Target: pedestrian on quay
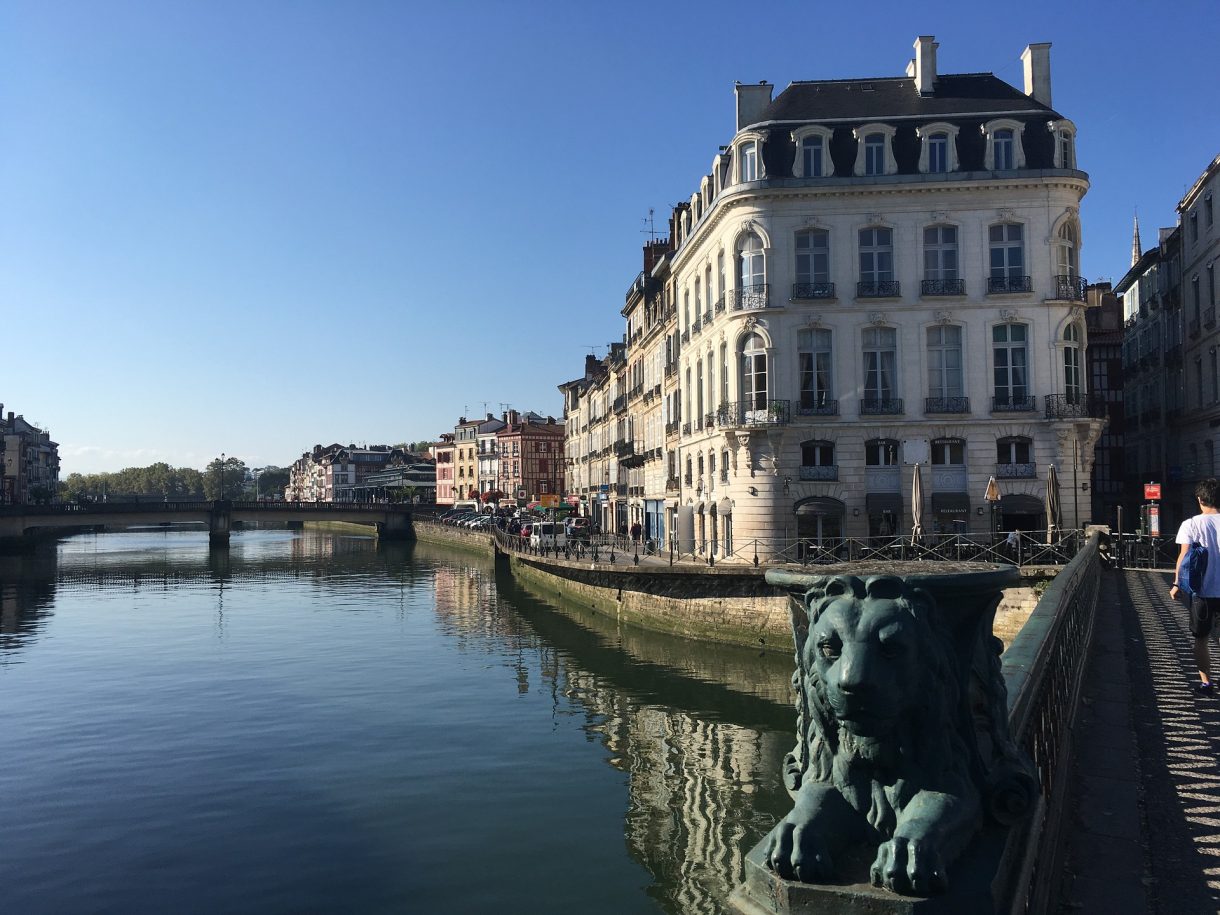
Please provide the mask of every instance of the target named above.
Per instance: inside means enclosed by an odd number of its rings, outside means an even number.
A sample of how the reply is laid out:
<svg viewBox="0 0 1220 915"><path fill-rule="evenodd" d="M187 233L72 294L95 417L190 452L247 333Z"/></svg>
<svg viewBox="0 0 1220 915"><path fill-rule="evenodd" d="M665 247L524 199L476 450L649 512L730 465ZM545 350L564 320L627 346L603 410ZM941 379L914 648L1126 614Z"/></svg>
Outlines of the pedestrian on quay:
<svg viewBox="0 0 1220 915"><path fill-rule="evenodd" d="M1175 574L1169 595L1176 600L1187 595L1180 587L1182 565L1192 544L1200 544L1207 550L1210 561L1201 584L1193 583L1194 591L1189 596L1191 633L1193 637L1193 651L1200 681L1192 687L1197 693L1209 695L1213 693L1213 686L1210 676L1210 662L1208 640L1213 621L1220 610L1220 515L1216 506L1220 499L1220 482L1214 477L1196 484L1195 494L1201 512L1182 523L1175 539L1180 548L1179 556L1175 565Z"/></svg>
<svg viewBox="0 0 1220 915"><path fill-rule="evenodd" d="M630 531L633 543L637 545L640 543L642 532L642 525L637 521L632 524Z"/></svg>

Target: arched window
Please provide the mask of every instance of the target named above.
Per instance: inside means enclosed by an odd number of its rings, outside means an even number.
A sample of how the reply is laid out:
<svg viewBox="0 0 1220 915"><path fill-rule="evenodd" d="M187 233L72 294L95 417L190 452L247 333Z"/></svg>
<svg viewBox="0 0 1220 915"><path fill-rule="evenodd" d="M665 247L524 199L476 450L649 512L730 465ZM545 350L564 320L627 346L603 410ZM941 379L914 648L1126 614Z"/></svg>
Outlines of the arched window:
<svg viewBox="0 0 1220 915"><path fill-rule="evenodd" d="M759 418L756 414L760 413L765 414L768 406L768 371L766 347L763 338L757 333L750 333L743 340L741 350L741 372L740 385L742 408L746 413L746 421Z"/></svg>
<svg viewBox="0 0 1220 915"><path fill-rule="evenodd" d="M738 171L738 181L743 182L754 181L758 179L759 172L758 167L758 143L753 140L747 140L738 147L739 166Z"/></svg>
<svg viewBox="0 0 1220 915"><path fill-rule="evenodd" d="M1078 325L1073 323L1066 327L1064 333L1063 361L1064 369L1064 392L1067 398L1067 402L1072 405L1080 405L1083 395L1083 387L1081 333Z"/></svg>
<svg viewBox="0 0 1220 915"><path fill-rule="evenodd" d="M695 424L696 428L702 428L705 413L704 392L704 364L702 359L697 360L697 379L695 392L697 399L695 418Z"/></svg>
<svg viewBox="0 0 1220 915"><path fill-rule="evenodd" d="M763 246L758 236L751 233L744 238L738 249L738 284L736 309L748 309L767 307L767 292Z"/></svg>
<svg viewBox="0 0 1220 915"><path fill-rule="evenodd" d="M928 138L928 173L945 173L949 171L949 134L941 132L931 134Z"/></svg>
<svg viewBox="0 0 1220 915"><path fill-rule="evenodd" d="M723 406L729 402L730 398L729 381L730 375L728 361L728 347L727 343L722 343L720 349L720 363L721 389L720 406Z"/></svg>
<svg viewBox="0 0 1220 915"><path fill-rule="evenodd" d="M984 168L988 170L1009 170L1025 168L1025 160L1021 136L1023 125L1020 121L1009 119L1000 119L983 124L981 129L986 139L986 146Z"/></svg>
<svg viewBox="0 0 1220 915"><path fill-rule="evenodd" d="M880 133L871 133L866 136L864 142L864 174L870 176L881 175L885 174L885 151L886 137Z"/></svg>
<svg viewBox="0 0 1220 915"><path fill-rule="evenodd" d="M805 177L821 177L824 171L825 145L823 135L810 135L804 137L801 142L801 174Z"/></svg>
<svg viewBox="0 0 1220 915"><path fill-rule="evenodd" d="M994 161L993 168L997 170L1012 170L1015 166L1015 134L1013 130L1005 128L995 131L993 139Z"/></svg>
<svg viewBox="0 0 1220 915"><path fill-rule="evenodd" d="M1083 284L1079 280L1078 253L1079 244L1076 224L1072 220L1068 220L1060 227L1056 237L1056 279L1058 290L1057 298L1078 301L1084 298Z"/></svg>

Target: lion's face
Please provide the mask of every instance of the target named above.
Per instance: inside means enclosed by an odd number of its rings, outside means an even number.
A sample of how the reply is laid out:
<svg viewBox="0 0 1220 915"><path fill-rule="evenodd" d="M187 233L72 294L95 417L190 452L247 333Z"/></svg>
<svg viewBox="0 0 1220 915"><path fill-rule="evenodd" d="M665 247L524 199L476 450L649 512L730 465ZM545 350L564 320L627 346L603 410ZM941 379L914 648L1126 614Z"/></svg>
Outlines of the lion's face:
<svg viewBox="0 0 1220 915"><path fill-rule="evenodd" d="M865 737L880 737L891 732L901 717L919 704L922 678L919 661L926 628L902 602L885 598L858 598L845 594L826 605L810 629L805 643L806 669L815 672L826 704L848 732Z"/></svg>

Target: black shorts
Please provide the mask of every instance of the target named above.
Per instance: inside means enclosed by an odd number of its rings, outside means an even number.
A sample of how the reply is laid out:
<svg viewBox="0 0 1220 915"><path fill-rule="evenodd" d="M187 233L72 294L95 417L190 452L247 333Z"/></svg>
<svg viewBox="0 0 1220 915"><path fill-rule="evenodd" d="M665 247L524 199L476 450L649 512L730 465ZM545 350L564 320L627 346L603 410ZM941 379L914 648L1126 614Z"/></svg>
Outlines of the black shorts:
<svg viewBox="0 0 1220 915"><path fill-rule="evenodd" d="M1209 597L1205 598L1193 595L1190 604L1190 628L1192 635L1198 638L1204 638L1210 635L1213 623L1220 611L1220 598Z"/></svg>

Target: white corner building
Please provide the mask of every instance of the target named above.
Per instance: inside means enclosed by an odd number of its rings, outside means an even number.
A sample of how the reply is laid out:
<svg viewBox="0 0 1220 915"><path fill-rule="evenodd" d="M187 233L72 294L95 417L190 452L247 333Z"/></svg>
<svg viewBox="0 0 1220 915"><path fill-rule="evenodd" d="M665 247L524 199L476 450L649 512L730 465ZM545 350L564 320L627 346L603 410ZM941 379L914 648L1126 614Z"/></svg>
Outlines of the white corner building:
<svg viewBox="0 0 1220 915"><path fill-rule="evenodd" d="M1049 43L1025 48L1023 92L988 73L938 74L934 38L920 37L905 76L792 83L776 97L769 83L736 86L736 131L688 200L675 208L664 266L664 366L642 381L645 390L660 382L660 418L634 426L663 434L665 490L648 477L641 501L666 507L659 527L710 556L727 558L755 541L760 555L773 555L797 538L813 543L910 532L913 466L921 463L923 529L928 532L1046 531L1047 469L1055 464L1061 486L1062 528L1081 526L1090 500L1072 491L1073 481L1088 480L1103 413L1087 394L1085 284L1079 273L1080 201L1089 188L1088 176L1076 166L1076 127L1052 108ZM628 327L626 363L633 364L632 342L652 342L652 323ZM1000 499L994 506L984 498L994 475Z"/></svg>

